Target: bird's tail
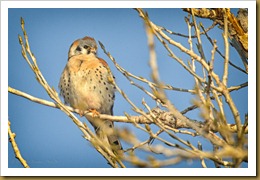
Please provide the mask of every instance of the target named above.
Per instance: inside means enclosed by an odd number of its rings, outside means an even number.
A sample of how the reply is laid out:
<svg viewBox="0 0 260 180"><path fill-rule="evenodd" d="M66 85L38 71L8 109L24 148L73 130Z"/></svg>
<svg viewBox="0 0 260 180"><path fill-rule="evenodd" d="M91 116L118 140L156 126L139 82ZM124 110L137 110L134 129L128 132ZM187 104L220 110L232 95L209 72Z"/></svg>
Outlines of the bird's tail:
<svg viewBox="0 0 260 180"><path fill-rule="evenodd" d="M111 147L112 151L119 155L121 155L123 152L122 146L120 140L119 142L119 138L117 135L114 128L114 124L112 121L108 120L103 120L96 118L95 118L90 121L93 126L98 137L105 143L109 144Z"/></svg>

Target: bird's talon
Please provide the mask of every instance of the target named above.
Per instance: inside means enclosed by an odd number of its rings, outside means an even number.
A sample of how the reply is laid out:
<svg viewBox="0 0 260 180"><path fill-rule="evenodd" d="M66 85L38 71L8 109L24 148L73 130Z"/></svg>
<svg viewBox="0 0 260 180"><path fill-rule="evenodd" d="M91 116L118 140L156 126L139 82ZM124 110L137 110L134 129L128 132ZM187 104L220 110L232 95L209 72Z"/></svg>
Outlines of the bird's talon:
<svg viewBox="0 0 260 180"><path fill-rule="evenodd" d="M87 111L92 113L92 117L98 117L100 113L96 110L94 109L90 109Z"/></svg>
<svg viewBox="0 0 260 180"><path fill-rule="evenodd" d="M81 118L84 114L85 114L83 110L79 110L79 114Z"/></svg>

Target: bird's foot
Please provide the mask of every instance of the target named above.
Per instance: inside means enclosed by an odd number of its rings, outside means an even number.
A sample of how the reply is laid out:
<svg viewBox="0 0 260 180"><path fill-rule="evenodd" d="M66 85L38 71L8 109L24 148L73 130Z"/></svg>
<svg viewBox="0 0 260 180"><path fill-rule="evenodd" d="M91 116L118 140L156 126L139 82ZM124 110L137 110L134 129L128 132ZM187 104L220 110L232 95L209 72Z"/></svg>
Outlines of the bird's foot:
<svg viewBox="0 0 260 180"><path fill-rule="evenodd" d="M85 112L82 110L78 109L78 113L80 116L80 117L84 116Z"/></svg>
<svg viewBox="0 0 260 180"><path fill-rule="evenodd" d="M90 109L87 111L92 113L92 117L96 117L100 115L100 113L95 109Z"/></svg>

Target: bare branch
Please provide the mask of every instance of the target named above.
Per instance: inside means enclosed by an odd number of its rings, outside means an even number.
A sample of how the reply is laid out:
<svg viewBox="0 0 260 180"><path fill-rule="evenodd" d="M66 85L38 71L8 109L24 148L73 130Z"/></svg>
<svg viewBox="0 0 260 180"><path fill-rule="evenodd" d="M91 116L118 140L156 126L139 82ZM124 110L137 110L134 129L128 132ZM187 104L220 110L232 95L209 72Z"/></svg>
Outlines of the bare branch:
<svg viewBox="0 0 260 180"><path fill-rule="evenodd" d="M176 120L173 115L172 113L164 111L158 108L154 108L156 109L152 109L152 111L155 115L158 118L167 126L177 129L182 128L190 128L187 124L181 121ZM142 116L127 116L129 117L123 116L113 116L105 114L98 114L100 115L95 115L102 119L110 120L116 122L128 123L147 124L151 124L154 122L141 115ZM58 108L61 108L56 104L52 102L39 98L35 97L23 92L13 88L9 87L8 90L11 93L25 98L33 102L34 102L51 107L60 109ZM232 124L228 124L230 131L234 133L238 131L236 125ZM68 110L75 113L80 114L80 111L69 106L63 106ZM194 123L199 127L204 127L203 123L195 120L189 120ZM84 111L86 112L82 112L86 115L93 116L93 112ZM245 133L248 133L248 128L249 127L245 126ZM210 129L214 132L217 132L216 129ZM187 110L181 112L185 114ZM191 109L195 107L193 105Z"/></svg>
<svg viewBox="0 0 260 180"><path fill-rule="evenodd" d="M229 60L229 64L233 67L246 74L248 74L247 71L246 71L238 66L231 62L231 60ZM214 42L213 41L209 36L206 31L206 30L202 24L201 25L201 26L203 30L203 33L204 31L207 38L212 45L213 46L214 46ZM217 47L216 51L224 60L225 58L225 56L220 52L218 48Z"/></svg>
<svg viewBox="0 0 260 180"><path fill-rule="evenodd" d="M15 140L16 134L12 132L11 127L11 123L12 122L8 121L8 134L10 138L9 141L11 142L14 152L15 156L21 163L24 167L25 168L30 168L26 161L22 156L19 149L17 144Z"/></svg>
<svg viewBox="0 0 260 180"><path fill-rule="evenodd" d="M222 80L224 85L226 86L227 85L228 75L228 70L229 54L229 49L228 34L228 26L227 17L228 19L227 14L229 13L229 9L223 9L224 13L223 12L224 16L224 31L223 35L225 46L225 56L224 67L224 71Z"/></svg>
<svg viewBox="0 0 260 180"><path fill-rule="evenodd" d="M161 29L171 34L176 35L182 37L189 38L189 37L193 38L197 38L197 35L190 35L192 36L183 34L180 33L177 33L165 28L166 27L160 27ZM200 32L200 35L206 35L207 31L208 32L216 26L217 22L214 21L211 26L209 26L206 30L205 28L203 32Z"/></svg>
<svg viewBox="0 0 260 180"><path fill-rule="evenodd" d="M248 34L246 30L247 30L247 23L245 23L239 24L239 19L241 19L240 15L236 18L231 12L228 12L227 15L229 23L228 22L229 37L231 41L231 45L237 50L245 67L245 71L248 72ZM200 9L194 9L194 15L198 17L210 19L218 23L223 29L224 24L223 20L224 15L221 8L207 9L209 8L202 8ZM183 8L184 11L191 13L191 8ZM247 12L246 14L246 18L244 14L242 19L247 19Z"/></svg>

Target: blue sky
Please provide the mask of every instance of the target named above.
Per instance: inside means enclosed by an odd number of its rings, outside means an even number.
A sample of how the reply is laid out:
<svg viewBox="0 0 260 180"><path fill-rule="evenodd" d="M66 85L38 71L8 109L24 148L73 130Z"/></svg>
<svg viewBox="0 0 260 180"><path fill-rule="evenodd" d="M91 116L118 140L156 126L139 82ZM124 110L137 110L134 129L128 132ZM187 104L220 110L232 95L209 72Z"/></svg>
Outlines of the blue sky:
<svg viewBox="0 0 260 180"><path fill-rule="evenodd" d="M101 41L120 65L133 74L150 79L150 69L148 65L149 55L146 35L143 22L134 9L38 9L8 9L8 85L42 99L51 100L36 80L33 73L21 55L21 48L18 41L18 34L22 34L20 26L20 17L24 18L31 49L36 57L39 67L49 84L57 90L60 76L67 61L67 53L72 42L87 35L94 37L97 41ZM31 167L109 167L106 162L91 146L87 141L82 138L82 133L64 113L57 109L44 106L14 95L8 94L8 113L12 129L17 135L16 139L23 156ZM192 89L194 85L194 80L179 64L169 57L167 52L160 43L156 42L156 49L160 76L163 81L175 87L181 88ZM157 24L179 33L187 34L188 30L184 20L186 13L179 9L146 9L152 21ZM142 98L144 98L150 107L156 107L155 103L141 91L131 85L121 73L117 71L113 64L99 47L98 56L106 60L110 66L118 85L122 88L132 101L142 108ZM183 92L167 91L167 95L178 109L182 110L191 104L191 95ZM231 94L241 114L242 119L248 111L248 88ZM114 115L122 115L126 112L131 115L135 115L130 106L117 92L114 110ZM229 86L243 83L248 80L246 75L230 67ZM218 39L218 49L224 54L221 30L217 28L209 33L213 39ZM121 128L125 127L135 131L138 137L143 140L147 139L147 134L136 130L133 126L116 122L117 127ZM9 143L9 167L22 167L15 157ZM183 135L179 136L192 142L202 141L205 150L213 150L206 141L199 137L193 138ZM207 58L210 59L212 47L207 40L203 37L204 50ZM172 167L201 167L197 160L193 162L183 162ZM236 64L242 67L239 55L231 48L230 59ZM222 74L222 59L217 54L215 67L217 72ZM175 48L171 49L186 62L190 58ZM171 36L175 40L181 42L185 47L189 46L186 38ZM211 25L211 21L200 19L196 22L202 22L206 28ZM227 118L233 123L229 108L225 107ZM200 119L199 112L195 111L189 114L196 119ZM211 162L205 161L209 167L215 167ZM130 146L123 143L124 149ZM87 123L83 117L79 119ZM248 164L243 164L244 168Z"/></svg>

